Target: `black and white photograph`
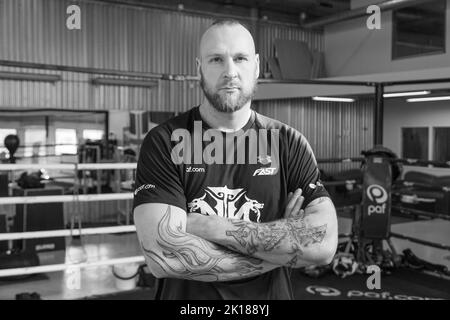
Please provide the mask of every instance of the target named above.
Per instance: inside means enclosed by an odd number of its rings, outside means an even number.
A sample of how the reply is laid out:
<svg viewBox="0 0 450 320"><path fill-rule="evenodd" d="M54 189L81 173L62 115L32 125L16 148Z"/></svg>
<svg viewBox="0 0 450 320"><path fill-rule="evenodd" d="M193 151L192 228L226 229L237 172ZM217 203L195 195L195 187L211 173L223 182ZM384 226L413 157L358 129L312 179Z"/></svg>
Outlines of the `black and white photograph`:
<svg viewBox="0 0 450 320"><path fill-rule="evenodd" d="M0 0L0 300L146 300L169 319L268 319L281 316L287 310L298 312L297 300L450 300L450 0Z"/></svg>

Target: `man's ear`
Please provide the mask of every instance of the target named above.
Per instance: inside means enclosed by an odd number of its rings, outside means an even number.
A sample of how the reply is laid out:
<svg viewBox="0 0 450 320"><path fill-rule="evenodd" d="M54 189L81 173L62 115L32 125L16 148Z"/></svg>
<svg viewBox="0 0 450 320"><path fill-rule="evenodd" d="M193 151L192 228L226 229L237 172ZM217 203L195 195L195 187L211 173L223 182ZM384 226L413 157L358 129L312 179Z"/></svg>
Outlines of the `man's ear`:
<svg viewBox="0 0 450 320"><path fill-rule="evenodd" d="M196 58L197 74L198 77L200 77L201 71L201 62L199 58Z"/></svg>
<svg viewBox="0 0 450 320"><path fill-rule="evenodd" d="M256 66L255 75L256 77L254 78L258 79L260 74L260 63L259 54L256 54L255 56L255 60Z"/></svg>

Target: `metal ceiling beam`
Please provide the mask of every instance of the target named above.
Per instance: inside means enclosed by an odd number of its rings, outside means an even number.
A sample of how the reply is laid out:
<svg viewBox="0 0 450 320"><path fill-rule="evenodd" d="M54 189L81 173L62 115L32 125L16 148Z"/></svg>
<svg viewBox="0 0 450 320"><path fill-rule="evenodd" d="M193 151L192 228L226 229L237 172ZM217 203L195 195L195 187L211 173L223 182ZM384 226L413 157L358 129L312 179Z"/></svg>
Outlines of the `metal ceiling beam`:
<svg viewBox="0 0 450 320"><path fill-rule="evenodd" d="M366 6L341 13L327 17L322 18L312 21L303 23L302 27L306 29L314 29L322 27L331 24L360 17L367 15L367 7ZM403 8L419 4L426 3L428 0L391 0L376 4L382 11L386 11Z"/></svg>
<svg viewBox="0 0 450 320"><path fill-rule="evenodd" d="M105 78L94 78L93 80L92 78L92 83L96 85L100 85L121 86L142 87L154 87L158 86L158 82L151 80L143 80L127 79Z"/></svg>
<svg viewBox="0 0 450 320"><path fill-rule="evenodd" d="M258 83L273 83L296 84L308 84L315 85L313 84L322 85L330 85L353 86L364 86L373 87L377 84L375 82L363 81L353 81L331 80L309 79L291 79L293 80L287 79L258 79Z"/></svg>
<svg viewBox="0 0 450 320"><path fill-rule="evenodd" d="M192 75L164 74L119 70L103 69L97 68L83 67L59 65L38 63L20 61L4 60L0 60L0 66L17 67L19 68L36 69L58 71L77 72L81 73L94 74L100 74L112 76L122 76L138 78L153 79L169 80L182 81L197 81L199 77ZM56 77L54 75L45 75L49 76Z"/></svg>
<svg viewBox="0 0 450 320"><path fill-rule="evenodd" d="M23 81L30 81L49 82L53 83L57 82L61 80L61 76L59 75L43 74L34 73L16 72L0 72L0 79L6 80Z"/></svg>

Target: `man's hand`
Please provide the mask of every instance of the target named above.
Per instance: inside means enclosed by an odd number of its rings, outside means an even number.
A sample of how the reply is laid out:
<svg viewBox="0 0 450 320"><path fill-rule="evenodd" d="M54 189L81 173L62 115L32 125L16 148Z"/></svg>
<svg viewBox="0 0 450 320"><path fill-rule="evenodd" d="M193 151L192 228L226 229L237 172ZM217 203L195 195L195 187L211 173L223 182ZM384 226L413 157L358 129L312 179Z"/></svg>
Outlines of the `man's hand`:
<svg viewBox="0 0 450 320"><path fill-rule="evenodd" d="M302 189L298 188L294 193L290 192L288 195L287 203L283 217L284 218L286 219L301 216L305 213L303 209L301 209L304 199L302 195Z"/></svg>

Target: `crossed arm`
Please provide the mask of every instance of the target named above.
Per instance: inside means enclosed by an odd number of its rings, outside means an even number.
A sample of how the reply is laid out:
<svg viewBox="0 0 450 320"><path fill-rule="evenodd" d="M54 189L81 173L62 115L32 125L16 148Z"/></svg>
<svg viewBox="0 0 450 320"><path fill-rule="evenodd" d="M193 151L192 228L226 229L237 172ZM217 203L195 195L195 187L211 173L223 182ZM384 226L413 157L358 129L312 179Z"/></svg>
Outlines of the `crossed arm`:
<svg viewBox="0 0 450 320"><path fill-rule="evenodd" d="M178 207L160 203L138 205L134 211L134 216L138 237L149 268L154 276L158 278L177 278L209 282L235 280L254 276L274 269L280 266L236 252L186 232L186 212Z"/></svg>
<svg viewBox="0 0 450 320"><path fill-rule="evenodd" d="M134 212L138 236L150 270L158 278L169 277L205 281L225 281L241 279L264 273L281 266L298 267L314 264L324 264L329 263L334 254L337 242L337 228L336 217L333 205L327 198L319 198L308 205L304 212L290 214L287 218L268 223L255 223L190 213L187 217L185 211L177 207L164 204L144 204L137 207ZM186 230L188 218L190 226L204 226L200 228ZM192 221L198 219L203 221Z"/></svg>
<svg viewBox="0 0 450 320"><path fill-rule="evenodd" d="M272 263L296 268L313 264L317 265L330 263L335 253L337 244L337 220L334 206L329 198L324 197L313 200L304 210L295 209L283 219L265 223L256 223L248 221L230 219L214 216L206 216L192 213L188 215L188 231L205 239L221 245L240 253ZM301 192L296 192L295 197L300 197ZM303 200L299 200L300 205Z"/></svg>

